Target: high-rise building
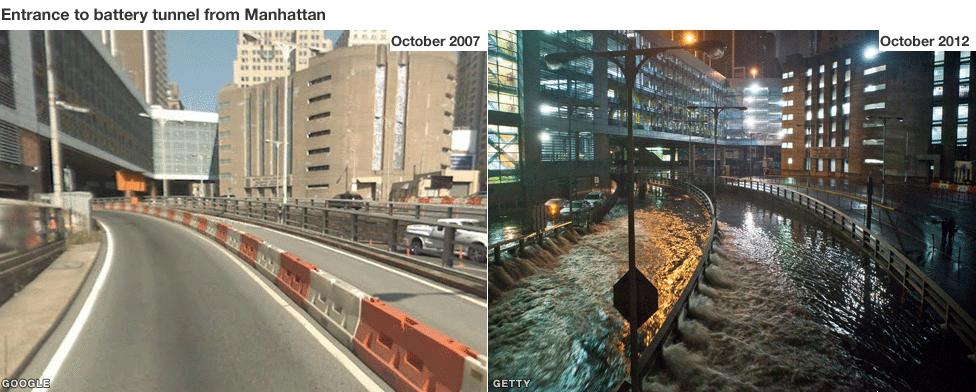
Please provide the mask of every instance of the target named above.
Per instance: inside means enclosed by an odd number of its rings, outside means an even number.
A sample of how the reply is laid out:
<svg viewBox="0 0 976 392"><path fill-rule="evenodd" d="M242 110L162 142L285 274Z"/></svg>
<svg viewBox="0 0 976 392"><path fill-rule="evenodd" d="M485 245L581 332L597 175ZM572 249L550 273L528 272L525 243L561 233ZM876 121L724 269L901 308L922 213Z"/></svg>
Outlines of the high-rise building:
<svg viewBox="0 0 976 392"><path fill-rule="evenodd" d="M288 66L287 51L280 43L286 43L294 45L294 66L296 71L306 69L309 65L309 59L318 54L330 51L333 47L332 39L326 38L323 30L243 30L238 32L237 51L237 56L234 62L233 83L238 86L249 86L269 81L276 78L285 76L288 72Z"/></svg>
<svg viewBox="0 0 976 392"><path fill-rule="evenodd" d="M924 52L877 52L876 36L848 46L807 57L796 55L789 57L783 69L783 100L789 104L783 108L782 170L785 175L799 175L862 178L873 176L877 181L883 171L887 177L897 176L920 177L930 176L929 170L939 158L929 153L932 112L932 54Z"/></svg>
<svg viewBox="0 0 976 392"><path fill-rule="evenodd" d="M594 189L609 190L615 187L615 176L624 161L627 129L627 90L623 71L610 60L581 56L557 69L549 68L542 59L546 53L625 50L629 38L638 46L648 48L677 45L669 37L669 32L649 31L496 31L489 31L488 66L487 163L491 205L534 205L554 197L578 197ZM692 143L698 149L712 146L712 129L711 115L686 109L690 106L735 105L734 94L725 77L688 51L672 49L644 62L634 92L634 135L638 165L678 167L677 160L688 160L687 147ZM727 131L741 129L741 118L727 110L719 120L720 146L735 146L749 142ZM725 148L719 148L721 160L726 161ZM699 159L706 159L701 151L694 155Z"/></svg>
<svg viewBox="0 0 976 392"><path fill-rule="evenodd" d="M437 173L448 168L454 115L457 72L456 54L446 52L390 52L385 45L369 45L338 49L313 58L307 69L296 72L293 78L292 134L288 135L284 126L286 85L282 78L247 87L226 86L219 94L219 178L221 195L244 197L275 197L280 195L282 163L287 150L289 196L303 198L330 198L345 192L357 192L369 199L387 200L396 184L415 180L426 174Z"/></svg>
<svg viewBox="0 0 976 392"><path fill-rule="evenodd" d="M108 47L111 54L127 72L136 88L144 95L143 99L150 105L166 105L166 90L168 85L166 43L165 31L139 30L107 30L101 32L102 43Z"/></svg>
<svg viewBox="0 0 976 392"><path fill-rule="evenodd" d="M62 168L72 175L65 175L64 190L89 191L98 196L118 195L114 185L114 170L122 169L151 175L153 166L152 127L143 93L139 91L125 69L114 59L96 31L50 31L50 43L57 86L57 96L72 106L88 109L87 114L59 108L59 121ZM0 197L29 199L33 194L52 191L50 144L50 116L47 92L45 31L0 31Z"/></svg>
<svg viewBox="0 0 976 392"><path fill-rule="evenodd" d="M363 45L388 45L388 34L386 30L345 30L340 35L337 41L337 47L349 47Z"/></svg>
<svg viewBox="0 0 976 392"><path fill-rule="evenodd" d="M173 82L168 85L166 91L166 101L165 108L172 110L183 110L184 106L181 100L180 96L179 87L177 83Z"/></svg>
<svg viewBox="0 0 976 392"><path fill-rule="evenodd" d="M783 107L792 106L793 102L782 100L781 78L754 78L749 77L728 80L735 93L737 104L747 108L744 112L740 113L742 117L742 129L728 132L742 138L755 140L755 146L750 146L746 151L749 170L746 174L755 175L761 173L777 173L779 169L779 153L782 134L782 113Z"/></svg>
<svg viewBox="0 0 976 392"><path fill-rule="evenodd" d="M486 141L487 119L486 86L486 54L482 52L460 52L458 56L458 81L455 99L455 128L470 130L471 141L470 139L471 153L474 158L474 168L481 171L481 188L484 188L486 181L486 162L487 150Z"/></svg>

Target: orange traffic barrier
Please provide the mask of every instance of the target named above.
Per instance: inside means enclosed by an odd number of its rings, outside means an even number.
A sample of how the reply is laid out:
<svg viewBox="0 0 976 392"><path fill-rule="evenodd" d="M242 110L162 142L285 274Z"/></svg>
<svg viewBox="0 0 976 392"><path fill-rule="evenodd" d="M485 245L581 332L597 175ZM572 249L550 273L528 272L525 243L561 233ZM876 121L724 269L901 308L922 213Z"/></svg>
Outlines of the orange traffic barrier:
<svg viewBox="0 0 976 392"><path fill-rule="evenodd" d="M455 198L447 196L449 197L445 197L441 198L441 204L454 204L454 199Z"/></svg>
<svg viewBox="0 0 976 392"><path fill-rule="evenodd" d="M167 210L167 215L166 219L171 221L175 221L175 211L171 209Z"/></svg>
<svg viewBox="0 0 976 392"><path fill-rule="evenodd" d="M201 233L206 233L207 221L207 219L201 216L197 216L197 231Z"/></svg>
<svg viewBox="0 0 976 392"><path fill-rule="evenodd" d="M461 391L465 366L469 358L478 359L478 354L474 350L411 318L400 311L374 298L366 298L362 301L360 322L356 332L353 347L355 354L395 390L402 392Z"/></svg>
<svg viewBox="0 0 976 392"><path fill-rule="evenodd" d="M183 212L182 220L182 224L185 226L189 226L193 215L188 212Z"/></svg>
<svg viewBox="0 0 976 392"><path fill-rule="evenodd" d="M238 251L239 255L249 262L249 264L254 265L256 261L258 247L262 241L259 237L253 235L248 233L243 233L241 236L241 240L240 247Z"/></svg>
<svg viewBox="0 0 976 392"><path fill-rule="evenodd" d="M316 270L315 266L307 262L295 255L289 252L284 252L281 256L281 267L278 272L275 282L286 294L299 304L303 304L309 300L309 287L311 280L311 271Z"/></svg>
<svg viewBox="0 0 976 392"><path fill-rule="evenodd" d="M220 243L225 244L227 239L228 227L227 225L218 222L217 226L217 230L215 236L216 240Z"/></svg>

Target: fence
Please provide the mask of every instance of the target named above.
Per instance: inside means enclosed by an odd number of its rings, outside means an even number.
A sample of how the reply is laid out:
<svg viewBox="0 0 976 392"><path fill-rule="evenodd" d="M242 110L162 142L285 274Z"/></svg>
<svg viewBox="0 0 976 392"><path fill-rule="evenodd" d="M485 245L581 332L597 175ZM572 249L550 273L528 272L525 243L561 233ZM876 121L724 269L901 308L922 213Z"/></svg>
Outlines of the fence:
<svg viewBox="0 0 976 392"><path fill-rule="evenodd" d="M437 275L436 279L460 280L465 285L486 285L486 278L473 272L453 268L455 260L460 256L486 264L487 226L479 222L445 222L426 217L418 218L383 211L348 208L342 208L350 205L331 201L328 207L316 205L282 204L278 202L230 198L194 197L146 197L141 199L142 203L180 209L254 223L313 238L424 275ZM440 261L439 265L415 253L414 241L423 242L422 253L438 257ZM118 198L93 199L93 204L132 203L132 199Z"/></svg>
<svg viewBox="0 0 976 392"><path fill-rule="evenodd" d="M417 219L426 218L468 218L486 221L487 208L454 204L441 204L361 200L331 199L293 198L289 203L301 206L315 206L329 208L352 208L368 213L377 213L391 215L411 216ZM276 203L280 203L280 199L256 198L248 198L241 200Z"/></svg>
<svg viewBox="0 0 976 392"><path fill-rule="evenodd" d="M14 200L0 199L0 305L31 281L64 251L66 235L64 214L62 210L51 205Z"/></svg>
<svg viewBox="0 0 976 392"><path fill-rule="evenodd" d="M722 177L722 184L760 192L795 204L827 223L857 244L877 262L886 272L895 277L912 298L918 301L920 308L928 305L943 322L943 327L953 330L972 353L976 351L976 321L908 258L895 247L858 224L856 220L820 200L784 187L745 179Z"/></svg>

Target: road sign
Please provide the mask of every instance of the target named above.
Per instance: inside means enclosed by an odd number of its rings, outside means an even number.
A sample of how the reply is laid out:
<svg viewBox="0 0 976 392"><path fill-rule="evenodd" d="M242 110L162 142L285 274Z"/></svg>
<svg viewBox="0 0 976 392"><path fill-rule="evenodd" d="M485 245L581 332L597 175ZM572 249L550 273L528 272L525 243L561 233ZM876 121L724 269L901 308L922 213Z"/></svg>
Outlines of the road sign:
<svg viewBox="0 0 976 392"><path fill-rule="evenodd" d="M658 291L653 285L640 271L635 269L624 274L613 286L613 300L614 306L623 316L629 323L642 325L658 310ZM629 311L630 307L630 285L631 273L637 273L637 316L632 318Z"/></svg>

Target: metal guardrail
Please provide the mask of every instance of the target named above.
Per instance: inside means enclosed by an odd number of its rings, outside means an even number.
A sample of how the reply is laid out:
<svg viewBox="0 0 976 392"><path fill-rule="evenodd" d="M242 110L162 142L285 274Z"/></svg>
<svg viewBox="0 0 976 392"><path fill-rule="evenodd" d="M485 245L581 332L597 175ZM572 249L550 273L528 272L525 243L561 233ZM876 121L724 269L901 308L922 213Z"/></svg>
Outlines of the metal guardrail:
<svg viewBox="0 0 976 392"><path fill-rule="evenodd" d="M703 281L705 269L709 263L715 241L720 238L720 234L717 230L717 222L714 204L703 190L689 183L664 177L652 177L647 178L647 183L657 186L672 187L683 191L691 196L706 212L710 217L708 235L702 247L702 254L696 267L690 279L650 343L641 354L638 368L641 375L646 375L655 365L660 358L665 344L673 338L683 315L688 311L690 298L698 289L699 284Z"/></svg>
<svg viewBox="0 0 976 392"><path fill-rule="evenodd" d="M868 253L882 268L898 280L911 296L918 300L920 308L928 305L943 322L943 327L951 329L956 333L971 352L976 353L976 321L907 257L886 241L856 223L855 219L821 201L800 192L768 183L729 177L722 177L722 184L756 191L788 201L801 207L830 224L832 228L838 230Z"/></svg>
<svg viewBox="0 0 976 392"><path fill-rule="evenodd" d="M502 254L507 251L512 252L521 253L526 246L532 244L541 244L545 239L554 237L576 227L596 223L596 219L600 219L616 204L616 196L611 196L601 205L595 208L573 213L573 219L561 223L546 227L542 229L528 234L494 243L489 245L488 258L489 262L500 262Z"/></svg>
<svg viewBox="0 0 976 392"><path fill-rule="evenodd" d="M21 289L49 265L48 264L65 250L66 236L64 213L61 209L47 204L0 199L0 305Z"/></svg>
<svg viewBox="0 0 976 392"><path fill-rule="evenodd" d="M303 234L313 233L317 235L343 240L347 243L363 246L370 244L385 244L388 252L404 257L397 252L412 246L402 241L415 235L406 233L406 227L413 224L434 226L443 234L438 241L442 249L451 251L424 249L425 253L438 256L443 267L453 267L454 261L461 253L469 258L486 262L487 249L475 235L487 237L487 227L479 225L474 226L442 223L433 218L400 215L362 209L340 208L334 203L328 207L315 205L282 204L278 201L212 197L147 197L140 198L143 203L186 210L262 224L273 225L278 228L295 230ZM122 198L93 198L93 204L117 203L130 203L132 199ZM460 230L468 232L458 235Z"/></svg>
<svg viewBox="0 0 976 392"><path fill-rule="evenodd" d="M289 203L301 206L316 206L328 208L354 208L369 213L380 213L390 215L412 216L417 219L426 218L468 218L486 221L487 211L486 207L480 207L458 204L411 203L405 202L335 199L301 198L292 198ZM262 198L246 198L238 200L280 203L280 199Z"/></svg>

